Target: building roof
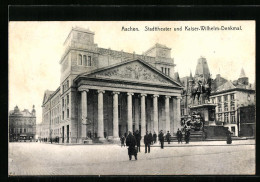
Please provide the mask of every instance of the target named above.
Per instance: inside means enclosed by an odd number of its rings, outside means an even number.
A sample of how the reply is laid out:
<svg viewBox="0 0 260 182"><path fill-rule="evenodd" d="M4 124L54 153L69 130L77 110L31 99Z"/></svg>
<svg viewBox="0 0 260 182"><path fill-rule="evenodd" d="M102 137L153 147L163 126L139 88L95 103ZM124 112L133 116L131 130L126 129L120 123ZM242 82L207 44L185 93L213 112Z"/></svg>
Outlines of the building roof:
<svg viewBox="0 0 260 182"><path fill-rule="evenodd" d="M247 85L243 85L239 84L240 85L235 85L230 81L228 81L226 82L220 86L216 88L216 89L212 91L212 95L218 94L231 91L237 91L235 90L240 91L251 92L255 92L253 88L252 89L251 84Z"/></svg>
<svg viewBox="0 0 260 182"><path fill-rule="evenodd" d="M43 104L46 102L55 91L51 91L47 90L44 92Z"/></svg>
<svg viewBox="0 0 260 182"><path fill-rule="evenodd" d="M9 112L9 116L18 116L31 117L35 117L31 112L30 113L28 109L24 109L23 111L20 111L17 105L14 109L15 110L10 110Z"/></svg>

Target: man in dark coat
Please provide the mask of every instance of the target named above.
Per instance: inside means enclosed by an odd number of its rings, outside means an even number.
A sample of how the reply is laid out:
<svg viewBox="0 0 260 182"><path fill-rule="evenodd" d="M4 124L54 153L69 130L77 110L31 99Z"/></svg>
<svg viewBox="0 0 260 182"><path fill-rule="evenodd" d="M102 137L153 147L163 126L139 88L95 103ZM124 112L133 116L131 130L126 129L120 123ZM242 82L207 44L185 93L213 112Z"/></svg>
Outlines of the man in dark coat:
<svg viewBox="0 0 260 182"><path fill-rule="evenodd" d="M150 153L150 145L152 141L152 136L151 138L146 130L146 135L144 137L145 151L146 154L147 152L147 147L148 149L148 153Z"/></svg>
<svg viewBox="0 0 260 182"><path fill-rule="evenodd" d="M141 136L139 131L137 129L135 133L134 131L134 135L137 143L137 153L139 151L140 153L140 146Z"/></svg>
<svg viewBox="0 0 260 182"><path fill-rule="evenodd" d="M177 135L178 145L181 141L182 144L182 133L179 129L178 127Z"/></svg>
<svg viewBox="0 0 260 182"><path fill-rule="evenodd" d="M166 136L166 138L169 145L170 143L170 138L171 136L168 130Z"/></svg>
<svg viewBox="0 0 260 182"><path fill-rule="evenodd" d="M135 160L137 160L137 151L135 147L137 143L135 138L129 130L129 134L126 139L126 146L128 146L128 150L129 160L133 159L132 158L132 154L133 155L135 156Z"/></svg>
<svg viewBox="0 0 260 182"><path fill-rule="evenodd" d="M187 130L185 132L185 138L186 144L188 144L190 139L190 132L191 131Z"/></svg>
<svg viewBox="0 0 260 182"><path fill-rule="evenodd" d="M153 143L156 143L157 137L157 135L154 131L153 138Z"/></svg>
<svg viewBox="0 0 260 182"><path fill-rule="evenodd" d="M165 148L164 147L164 135L162 130L161 129L159 136L158 135L159 139L159 140L161 144L161 149Z"/></svg>

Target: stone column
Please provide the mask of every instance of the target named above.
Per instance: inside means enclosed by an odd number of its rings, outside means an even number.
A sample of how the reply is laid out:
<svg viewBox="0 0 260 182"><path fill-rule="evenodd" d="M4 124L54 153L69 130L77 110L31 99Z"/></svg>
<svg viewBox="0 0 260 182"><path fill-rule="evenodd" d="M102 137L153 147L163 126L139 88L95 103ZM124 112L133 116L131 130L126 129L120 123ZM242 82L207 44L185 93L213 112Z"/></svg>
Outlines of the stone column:
<svg viewBox="0 0 260 182"><path fill-rule="evenodd" d="M146 132L146 115L145 110L146 112L145 103L145 97L148 95L144 94L141 94L141 131L142 141Z"/></svg>
<svg viewBox="0 0 260 182"><path fill-rule="evenodd" d="M170 133L170 120L169 105L169 100L170 96L165 96L165 111L166 125L165 124L166 128L165 127L166 131L165 129L166 133L168 130Z"/></svg>
<svg viewBox="0 0 260 182"><path fill-rule="evenodd" d="M158 99L159 95L153 95L153 109L154 115L153 119L154 125L153 124L154 128L154 131L157 135L158 137Z"/></svg>
<svg viewBox="0 0 260 182"><path fill-rule="evenodd" d="M101 90L96 91L98 92L98 134L99 140L105 140L104 135L104 127L103 112L103 93L105 93L105 91Z"/></svg>
<svg viewBox="0 0 260 182"><path fill-rule="evenodd" d="M81 92L81 117L78 128L78 132L80 133L79 138L79 143L81 143L85 140L87 139L87 124L86 126L87 119L86 121L87 117L87 93L89 90L83 86L80 86L77 90Z"/></svg>
<svg viewBox="0 0 260 182"><path fill-rule="evenodd" d="M174 125L173 132L176 133L178 129L179 128L181 127L180 120L181 120L180 107L180 101L181 97L177 97L173 99L174 107L173 106L174 114L174 123L173 123Z"/></svg>
<svg viewBox="0 0 260 182"><path fill-rule="evenodd" d="M128 127L128 131L132 131L131 132L133 131L132 125L133 127L132 114L132 97L133 93L127 93L127 106L128 104L127 109L127 117Z"/></svg>
<svg viewBox="0 0 260 182"><path fill-rule="evenodd" d="M81 103L82 117L82 121L81 136L82 140L85 140L87 138L86 127L87 111L87 91L89 90L83 90L81 93Z"/></svg>
<svg viewBox="0 0 260 182"><path fill-rule="evenodd" d="M137 98L135 98L135 126L134 130L137 131L135 130L139 130L139 99Z"/></svg>
<svg viewBox="0 0 260 182"><path fill-rule="evenodd" d="M119 92L113 92L113 136L114 140L119 141L118 130L118 96Z"/></svg>

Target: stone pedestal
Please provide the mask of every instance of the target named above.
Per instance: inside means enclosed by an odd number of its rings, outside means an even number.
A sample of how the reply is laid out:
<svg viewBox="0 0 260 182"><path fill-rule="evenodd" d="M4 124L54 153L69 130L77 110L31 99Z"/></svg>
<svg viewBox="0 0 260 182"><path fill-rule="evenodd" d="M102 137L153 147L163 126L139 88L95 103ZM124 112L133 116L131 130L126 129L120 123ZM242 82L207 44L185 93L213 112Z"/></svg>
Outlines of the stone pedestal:
<svg viewBox="0 0 260 182"><path fill-rule="evenodd" d="M190 107L191 115L194 112L199 112L201 114L202 118L204 118L205 123L204 126L212 125L216 125L215 120L215 111L216 105L214 104L207 103L209 104L204 104L193 106Z"/></svg>

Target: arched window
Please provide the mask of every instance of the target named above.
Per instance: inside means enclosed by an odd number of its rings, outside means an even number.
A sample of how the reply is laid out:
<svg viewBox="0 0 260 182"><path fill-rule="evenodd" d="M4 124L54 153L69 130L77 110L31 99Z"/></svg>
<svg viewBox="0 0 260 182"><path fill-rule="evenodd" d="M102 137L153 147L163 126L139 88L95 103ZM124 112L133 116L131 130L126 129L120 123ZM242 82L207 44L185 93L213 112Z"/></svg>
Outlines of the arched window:
<svg viewBox="0 0 260 182"><path fill-rule="evenodd" d="M86 55L83 56L84 66L88 66L87 59Z"/></svg>
<svg viewBox="0 0 260 182"><path fill-rule="evenodd" d="M78 56L78 65L82 65L82 55L80 53Z"/></svg>

